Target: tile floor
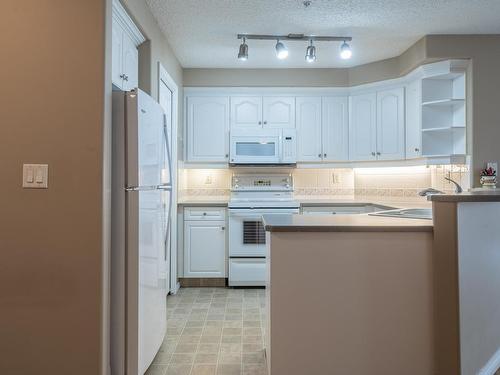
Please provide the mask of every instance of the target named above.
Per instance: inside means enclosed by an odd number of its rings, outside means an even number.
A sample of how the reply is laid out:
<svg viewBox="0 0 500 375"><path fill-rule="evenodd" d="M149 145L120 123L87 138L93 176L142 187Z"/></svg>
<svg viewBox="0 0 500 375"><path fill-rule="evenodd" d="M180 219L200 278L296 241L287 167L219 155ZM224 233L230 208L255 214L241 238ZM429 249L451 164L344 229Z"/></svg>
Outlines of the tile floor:
<svg viewBox="0 0 500 375"><path fill-rule="evenodd" d="M167 297L167 336L153 363L145 375L267 375L267 371L263 346L263 333L265 314L265 289L191 288L182 288L177 295Z"/></svg>

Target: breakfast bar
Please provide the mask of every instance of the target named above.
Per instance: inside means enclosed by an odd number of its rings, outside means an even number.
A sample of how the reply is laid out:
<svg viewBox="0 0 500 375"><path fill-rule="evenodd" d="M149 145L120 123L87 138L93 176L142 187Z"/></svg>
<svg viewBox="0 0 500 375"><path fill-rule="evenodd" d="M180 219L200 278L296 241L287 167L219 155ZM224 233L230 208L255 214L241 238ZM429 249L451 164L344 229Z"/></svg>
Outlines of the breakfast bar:
<svg viewBox="0 0 500 375"><path fill-rule="evenodd" d="M316 374L431 375L434 371L433 332L432 251L433 225L431 220L409 219L364 215L264 215L268 253L267 260L268 283L266 292L268 316L266 331L266 350L270 375Z"/></svg>

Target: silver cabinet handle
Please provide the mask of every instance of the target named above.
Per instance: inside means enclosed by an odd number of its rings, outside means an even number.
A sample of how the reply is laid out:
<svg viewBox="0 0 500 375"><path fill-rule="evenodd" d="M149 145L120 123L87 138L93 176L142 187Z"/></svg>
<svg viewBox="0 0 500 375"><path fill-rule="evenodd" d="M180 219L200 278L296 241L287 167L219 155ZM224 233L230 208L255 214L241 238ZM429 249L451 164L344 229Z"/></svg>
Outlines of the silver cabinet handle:
<svg viewBox="0 0 500 375"><path fill-rule="evenodd" d="M262 122L265 124L267 124L267 121Z"/></svg>
<svg viewBox="0 0 500 375"><path fill-rule="evenodd" d="M258 124L261 125L262 123L262 121L259 121Z"/></svg>
<svg viewBox="0 0 500 375"><path fill-rule="evenodd" d="M326 159L327 155L325 152L323 155Z"/></svg>
<svg viewBox="0 0 500 375"><path fill-rule="evenodd" d="M376 154L380 156L382 154L380 152L376 152L378 153Z"/></svg>
<svg viewBox="0 0 500 375"><path fill-rule="evenodd" d="M377 154L374 152L371 153L373 157L374 156Z"/></svg>
<svg viewBox="0 0 500 375"><path fill-rule="evenodd" d="M415 152L419 152L421 150L419 148L415 148L414 150Z"/></svg>
<svg viewBox="0 0 500 375"><path fill-rule="evenodd" d="M321 158L322 156L321 152L320 154L319 152L318 157Z"/></svg>
<svg viewBox="0 0 500 375"><path fill-rule="evenodd" d="M203 212L203 216L206 216L208 214L205 212Z"/></svg>
<svg viewBox="0 0 500 375"><path fill-rule="evenodd" d="M125 74L123 79L128 82L128 78L130 78L126 75Z"/></svg>
<svg viewBox="0 0 500 375"><path fill-rule="evenodd" d="M125 77L125 74L121 74L118 76L122 79L126 78Z"/></svg>
<svg viewBox="0 0 500 375"><path fill-rule="evenodd" d="M224 225L223 227L222 225L221 230L223 230L224 232L225 228Z"/></svg>
<svg viewBox="0 0 500 375"><path fill-rule="evenodd" d="M225 154L225 158L228 158L229 156L229 154Z"/></svg>

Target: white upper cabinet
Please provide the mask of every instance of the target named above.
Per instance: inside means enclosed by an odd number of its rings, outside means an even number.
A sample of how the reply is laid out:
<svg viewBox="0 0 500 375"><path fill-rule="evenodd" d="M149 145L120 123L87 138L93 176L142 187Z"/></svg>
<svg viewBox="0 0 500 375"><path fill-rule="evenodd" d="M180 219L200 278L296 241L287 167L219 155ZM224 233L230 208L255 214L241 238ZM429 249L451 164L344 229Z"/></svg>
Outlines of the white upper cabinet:
<svg viewBox="0 0 500 375"><path fill-rule="evenodd" d="M123 30L114 17L112 20L112 81L116 86L121 87L123 83L122 62L122 52L123 34Z"/></svg>
<svg viewBox="0 0 500 375"><path fill-rule="evenodd" d="M263 97L263 127L274 128L295 128L295 97Z"/></svg>
<svg viewBox="0 0 500 375"><path fill-rule="evenodd" d="M377 96L374 92L369 94L355 95L350 97L349 122L349 159L355 161L377 160L376 150L377 146L377 118L376 114Z"/></svg>
<svg viewBox="0 0 500 375"><path fill-rule="evenodd" d="M280 97L242 96L233 96L231 99L231 129L248 129L271 128L295 128L295 97Z"/></svg>
<svg viewBox="0 0 500 375"><path fill-rule="evenodd" d="M422 154L421 149L422 138L421 133L421 80L417 80L407 85L406 90L405 104L406 112L406 159L419 158Z"/></svg>
<svg viewBox="0 0 500 375"><path fill-rule="evenodd" d="M223 96L219 97L187 97L187 162L227 162L229 155L229 98Z"/></svg>
<svg viewBox="0 0 500 375"><path fill-rule="evenodd" d="M400 160L404 159L405 149L405 129L404 106L404 88L396 88L377 92L377 147L376 152L378 160Z"/></svg>
<svg viewBox="0 0 500 375"><path fill-rule="evenodd" d="M112 83L118 88L122 90L127 91L138 87L138 46L146 40L118 0L114 0L112 6Z"/></svg>
<svg viewBox="0 0 500 375"><path fill-rule="evenodd" d="M231 129L243 129L262 128L262 97L258 96L250 96L246 97L231 97Z"/></svg>
<svg viewBox="0 0 500 375"><path fill-rule="evenodd" d="M126 34L128 33L123 33L122 54L122 67L123 81L122 90L128 91L138 87L138 50L132 39Z"/></svg>
<svg viewBox="0 0 500 375"><path fill-rule="evenodd" d="M348 148L349 143L348 124L348 97L322 97L322 141L323 161L345 161L349 159Z"/></svg>
<svg viewBox="0 0 500 375"><path fill-rule="evenodd" d="M321 97L296 97L296 122L298 138L297 148L298 146L297 160L307 162L318 161L322 161L322 104Z"/></svg>

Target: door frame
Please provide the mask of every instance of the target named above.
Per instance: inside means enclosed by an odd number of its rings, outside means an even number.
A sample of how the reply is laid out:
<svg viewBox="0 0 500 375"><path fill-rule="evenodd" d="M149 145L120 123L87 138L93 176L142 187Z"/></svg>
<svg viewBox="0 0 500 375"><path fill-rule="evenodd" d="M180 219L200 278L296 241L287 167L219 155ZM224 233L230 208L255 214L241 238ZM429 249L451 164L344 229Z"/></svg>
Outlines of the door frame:
<svg viewBox="0 0 500 375"><path fill-rule="evenodd" d="M177 241L177 204L178 158L178 145L179 101L179 90L177 85L171 76L159 61L158 63L158 90L157 95L159 103L161 87L163 83L172 93L172 123L171 136L172 140L171 157L172 177L172 199L170 223L170 283L169 293L176 294L180 287L177 276L178 274L177 260L178 256Z"/></svg>

